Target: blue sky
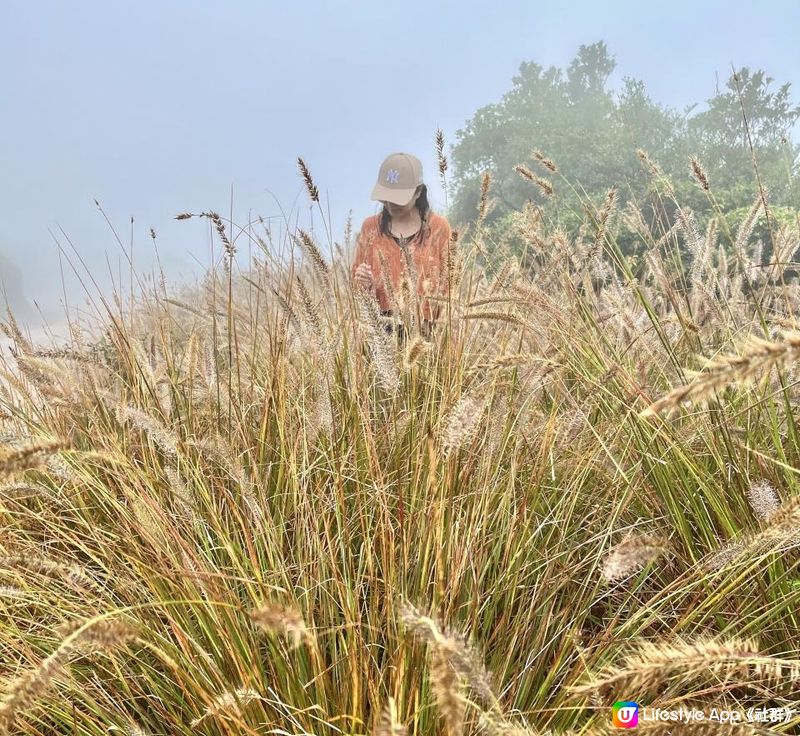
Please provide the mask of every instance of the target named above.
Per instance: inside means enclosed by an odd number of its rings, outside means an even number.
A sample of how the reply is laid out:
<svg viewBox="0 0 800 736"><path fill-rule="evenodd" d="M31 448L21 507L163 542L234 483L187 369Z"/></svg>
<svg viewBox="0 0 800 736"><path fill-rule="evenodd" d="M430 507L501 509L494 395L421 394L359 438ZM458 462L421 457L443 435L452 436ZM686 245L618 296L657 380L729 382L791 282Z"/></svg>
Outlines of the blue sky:
<svg viewBox="0 0 800 736"><path fill-rule="evenodd" d="M433 133L441 126L448 142L478 107L499 100L523 61L566 67L580 45L603 39L618 62L612 85L625 75L643 79L652 98L679 108L708 98L734 65L765 69L779 83L794 82L793 100L800 103L800 2L792 0L752 2L704 0L671 3L511 1L302 2L244 1L38 2L34 0L0 0L4 37L0 52L0 170L5 175L0 207L0 251L21 267L27 294L46 305L59 303L61 278L53 232L65 244L62 228L102 285L107 285L108 261L114 271L125 259L94 200L98 199L127 246L133 217L134 259L141 269L154 262L149 227L157 231L159 252L170 279L189 279L211 260L208 227L203 221L173 221L177 212L215 209L228 216L233 186L234 219L243 224L250 213L279 218L282 210L308 226L309 206L295 165L298 154L305 158L329 207L337 238L350 208L357 223L378 208L368 197L381 160L392 150L411 150L423 160L435 208L445 204L435 175Z"/></svg>

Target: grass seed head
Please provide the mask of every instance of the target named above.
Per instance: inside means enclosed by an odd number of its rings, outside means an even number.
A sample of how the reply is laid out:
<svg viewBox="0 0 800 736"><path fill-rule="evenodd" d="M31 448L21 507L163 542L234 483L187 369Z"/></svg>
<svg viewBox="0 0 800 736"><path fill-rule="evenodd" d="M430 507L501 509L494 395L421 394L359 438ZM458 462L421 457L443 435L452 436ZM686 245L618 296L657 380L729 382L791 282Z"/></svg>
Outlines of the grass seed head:
<svg viewBox="0 0 800 736"><path fill-rule="evenodd" d="M630 535L610 550L603 563L602 570L602 576L609 582L614 582L627 577L634 572L644 567L655 560L667 550L667 539L646 534L636 536Z"/></svg>
<svg viewBox="0 0 800 736"><path fill-rule="evenodd" d="M441 445L446 456L466 445L473 439L478 430L480 421L486 407L486 398L470 394L462 396L450 412L443 420L440 439Z"/></svg>
<svg viewBox="0 0 800 736"><path fill-rule="evenodd" d="M691 173L696 182L700 185L703 190L709 191L710 187L708 176L700 163L696 157L692 156L689 160Z"/></svg>
<svg viewBox="0 0 800 736"><path fill-rule="evenodd" d="M407 736L407 730L405 726L399 721L395 699L390 697L388 701L376 722L373 731L373 736Z"/></svg>
<svg viewBox="0 0 800 736"><path fill-rule="evenodd" d="M64 449L68 449L69 445L66 441L59 439L54 439L34 442L16 447L0 446L0 477L10 475L39 467L45 463L48 457Z"/></svg>
<svg viewBox="0 0 800 736"><path fill-rule="evenodd" d="M444 177L448 167L448 162L444 150L444 137L441 129L437 129L435 138L437 158L438 166L440 175Z"/></svg>
<svg viewBox="0 0 800 736"><path fill-rule="evenodd" d="M225 692L215 697L211 704L207 707L202 716L193 719L190 725L194 728L207 718L223 714L241 715L243 707L252 702L261 699L261 695L255 690L251 688L237 688L236 690Z"/></svg>
<svg viewBox="0 0 800 736"><path fill-rule="evenodd" d="M313 202L319 203L319 191L315 184L308 168L302 157L298 157L297 162L309 196Z"/></svg>
<svg viewBox="0 0 800 736"><path fill-rule="evenodd" d="M296 648L302 643L311 639L312 635L306 625L302 615L298 609L283 604L267 602L250 612L250 618L261 629L269 633L287 636L292 644L292 648Z"/></svg>
<svg viewBox="0 0 800 736"><path fill-rule="evenodd" d="M551 160L545 157L541 151L537 149L532 152L534 159L538 161L542 165L546 168L553 173L557 173L558 170L556 164Z"/></svg>
<svg viewBox="0 0 800 736"><path fill-rule="evenodd" d="M750 484L748 491L748 497L751 507L756 515L763 520L768 519L777 512L780 506L780 501L775 490L768 480L762 479Z"/></svg>

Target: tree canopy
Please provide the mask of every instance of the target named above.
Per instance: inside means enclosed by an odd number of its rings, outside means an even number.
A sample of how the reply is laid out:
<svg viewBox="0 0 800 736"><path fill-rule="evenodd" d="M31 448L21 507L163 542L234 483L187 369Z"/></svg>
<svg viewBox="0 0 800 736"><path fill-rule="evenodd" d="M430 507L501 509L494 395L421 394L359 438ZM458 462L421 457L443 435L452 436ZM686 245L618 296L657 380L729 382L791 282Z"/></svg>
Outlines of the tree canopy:
<svg viewBox="0 0 800 736"><path fill-rule="evenodd" d="M637 156L637 149L644 150L671 180L683 203L702 211L708 200L689 175L689 157L695 155L706 171L716 199L726 212L749 207L758 190L758 177L770 193L771 205L800 206L800 147L791 140L791 130L800 116L800 106L791 104L789 82L773 89L774 80L763 71L744 67L733 72L722 90L716 90L702 109L696 104L681 112L651 99L642 80L625 77L618 89L610 89L608 81L617 64L603 41L581 46L566 70L523 61L501 101L481 107L457 134L452 153L454 195L450 216L458 224L470 223L477 216L483 172L491 171L495 204L486 221L487 227L502 227L505 217L531 200L542 206L558 225L570 230L583 219L582 200L601 202L612 185L618 188L621 205L630 200L645 205L649 195L649 178ZM551 174L538 165L531 153L538 150L557 164L559 173L548 178L558 195L550 199L514 170L521 163L537 174ZM757 179L753 165L754 156L758 167Z"/></svg>

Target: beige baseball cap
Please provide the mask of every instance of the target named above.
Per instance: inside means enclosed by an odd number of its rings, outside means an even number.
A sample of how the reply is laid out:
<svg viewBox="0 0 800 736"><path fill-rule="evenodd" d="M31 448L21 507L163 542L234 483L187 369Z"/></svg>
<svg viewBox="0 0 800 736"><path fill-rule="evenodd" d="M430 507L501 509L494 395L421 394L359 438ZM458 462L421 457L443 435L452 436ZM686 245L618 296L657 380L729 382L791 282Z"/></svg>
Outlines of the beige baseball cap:
<svg viewBox="0 0 800 736"><path fill-rule="evenodd" d="M379 172L377 181L372 192L371 199L378 201L387 201L400 205L407 205L412 198L417 187L423 183L422 166L420 160L411 154L400 152L396 152L389 155L382 163Z"/></svg>

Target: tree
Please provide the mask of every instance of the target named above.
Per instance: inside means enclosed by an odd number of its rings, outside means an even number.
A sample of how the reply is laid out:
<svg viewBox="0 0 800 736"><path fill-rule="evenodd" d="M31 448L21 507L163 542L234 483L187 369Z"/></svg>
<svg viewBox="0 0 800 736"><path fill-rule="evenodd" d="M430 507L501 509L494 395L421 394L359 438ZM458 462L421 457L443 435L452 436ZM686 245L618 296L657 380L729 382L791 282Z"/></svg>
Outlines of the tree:
<svg viewBox="0 0 800 736"><path fill-rule="evenodd" d="M744 104L759 170L775 205L799 206L798 147L790 142L789 132L800 115L800 109L789 102L789 83L771 92L771 77L743 68L729 79L725 89L708 100L707 110L690 115L694 106L682 113L651 100L642 81L624 77L620 90L608 90L608 80L616 66L603 41L581 47L565 71L554 67L546 69L531 61L522 63L512 85L499 102L481 107L457 134L452 152L454 195L450 218L463 225L477 216L482 172L489 170L493 176L493 194L498 202L487 220L487 229L506 229L508 216L530 200L542 206L547 217L565 229L574 231L583 219L586 198L599 205L610 187L617 186L621 207L630 199L645 207L653 195L651 181L635 153L644 148L673 182L680 202L693 208L701 221L712 210L706 195L689 177L688 158L696 154L709 173L715 198L724 209L751 205L757 186L741 110ZM560 173L554 176L540 166L535 174L550 177L557 195L550 200L513 169L518 163L537 169L531 153L538 148L558 165ZM625 252L639 246L630 235L630 242L619 242Z"/></svg>
<svg viewBox="0 0 800 736"><path fill-rule="evenodd" d="M776 92L769 89L773 79L760 70L753 73L746 66L731 74L723 91L719 91L707 101L708 109L693 116L688 123L688 143L703 163L725 210L748 206L754 197L757 187L752 160L754 152L762 182L769 188L773 202L797 206L798 147L790 143L790 132L800 116L800 106L793 106L789 99L790 83L783 84Z"/></svg>
<svg viewBox="0 0 800 736"><path fill-rule="evenodd" d="M493 173L495 192L501 206L495 211L494 220L509 211L521 207L527 199L542 199L514 171L514 165L530 160L531 149L537 148L557 157L561 166L570 171L575 167L584 186L594 187L607 176L607 165L612 155L607 138L610 117L613 113L613 102L605 88L606 80L614 68L613 58L608 55L605 44L582 46L566 73L554 67L546 69L532 62L523 62L512 80L512 87L498 103L480 108L464 128L457 131L457 143L452 152L456 190L453 216L462 222L472 219L476 210L481 176L486 169Z"/></svg>

